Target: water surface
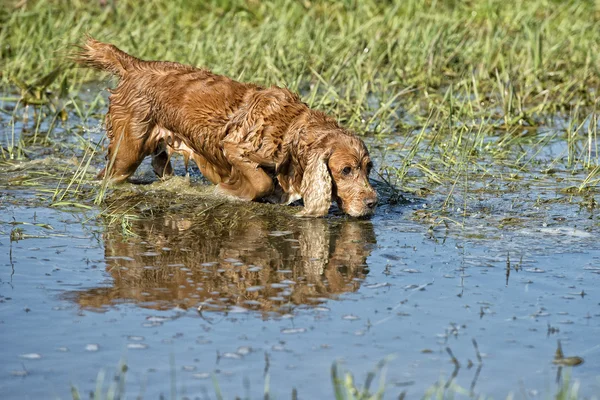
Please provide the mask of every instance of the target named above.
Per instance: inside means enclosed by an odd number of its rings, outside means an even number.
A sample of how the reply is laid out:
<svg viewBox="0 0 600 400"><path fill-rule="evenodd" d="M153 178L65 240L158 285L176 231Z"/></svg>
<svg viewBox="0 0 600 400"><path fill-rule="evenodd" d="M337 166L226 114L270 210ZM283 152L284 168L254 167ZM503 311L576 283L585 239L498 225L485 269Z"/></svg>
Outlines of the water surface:
<svg viewBox="0 0 600 400"><path fill-rule="evenodd" d="M65 137L67 148L44 143L24 161L4 162L0 174L0 329L2 337L0 379L4 399L70 398L73 384L85 395L96 388L98 372L103 371L105 388L112 382L120 361L127 363L126 388L127 396L215 398L214 376L227 399L235 396L262 397L266 382L273 397L288 398L295 387L300 398L331 398L330 366L337 360L360 381L383 359L387 359L386 398L395 398L405 390L409 398L419 398L432 384L459 385L469 394L503 398L512 391L516 398L539 398L553 391L568 369L552 363L559 340L566 356L580 356L585 362L569 370L571 377L581 381L580 393L589 397L600 392L600 262L599 219L588 197L571 193L565 170L543 175L538 169L523 173L518 187L497 178L473 182L468 191L457 190L445 214L435 214L448 195L436 192L428 196L407 195L397 204L384 193L387 189L379 184L384 203L371 220L352 220L334 212L326 219L299 219L292 216L298 208L229 202L210 196L211 190L192 170L191 184L181 177L166 183L127 185L116 190L103 205L113 211L100 215L102 207L49 206L61 173L72 174L81 156L68 124L54 130L56 137ZM370 138L369 144L378 162L400 162L382 149L395 140ZM99 141L98 119L84 122L82 136ZM561 144L548 146L547 158L554 160ZM89 170L97 169L103 161L97 154ZM83 185L82 197L98 188ZM138 176L143 181L149 176L142 171Z"/></svg>

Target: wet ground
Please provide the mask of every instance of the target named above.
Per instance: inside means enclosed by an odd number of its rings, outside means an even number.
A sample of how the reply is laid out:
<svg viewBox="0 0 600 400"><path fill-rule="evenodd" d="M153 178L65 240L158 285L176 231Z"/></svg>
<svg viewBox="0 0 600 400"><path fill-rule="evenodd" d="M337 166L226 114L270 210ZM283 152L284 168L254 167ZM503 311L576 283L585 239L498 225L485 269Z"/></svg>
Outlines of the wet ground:
<svg viewBox="0 0 600 400"><path fill-rule="evenodd" d="M57 124L48 140L32 140L34 115L28 125L6 123L9 116L2 114L4 148L9 148L13 130L29 140L27 160L8 160L0 167L0 358L0 390L4 399L70 398L72 384L85 396L97 387L99 371L104 371L104 392L112 384L120 362L127 363L126 389L127 396L216 398L215 380L226 398L237 396L262 397L266 387L275 398L289 398L295 388L300 399L332 398L330 368L336 359L360 381L382 360L387 359L386 398L395 398L405 390L409 398L419 398L434 384L463 387L465 397L483 394L503 399L510 391L518 398L545 398L567 374L581 382L580 394L590 396L600 394L600 227L596 208L597 190L574 195L569 171L559 169L551 174L521 171L519 181L489 179L470 183L470 190L453 193L453 204L444 215L434 213L447 199L447 193L435 192L426 196L406 195L395 202L385 185L378 186L385 201L371 220L353 220L334 213L325 219L297 219L293 207L228 202L212 196L210 188L194 172L190 181L180 176L168 182L129 184L110 192L101 207L92 205L98 184L74 183L61 203L56 187L65 190L85 153L81 144L101 140L98 116ZM390 163L398 162L385 150L395 138L367 139L375 158ZM559 340L565 357L579 357L585 362L569 369L570 359L553 363ZM554 161L562 145L554 140L537 157ZM89 173L101 166L101 154L91 157ZM148 167L138 175L138 182L148 182ZM47 132L49 121L43 120L38 131Z"/></svg>

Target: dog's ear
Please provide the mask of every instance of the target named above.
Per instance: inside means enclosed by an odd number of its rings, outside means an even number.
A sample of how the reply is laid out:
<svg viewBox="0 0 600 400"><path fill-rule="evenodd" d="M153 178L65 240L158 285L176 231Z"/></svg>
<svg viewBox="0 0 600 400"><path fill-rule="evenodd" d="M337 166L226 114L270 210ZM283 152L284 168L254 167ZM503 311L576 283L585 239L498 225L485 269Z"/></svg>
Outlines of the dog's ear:
<svg viewBox="0 0 600 400"><path fill-rule="evenodd" d="M332 200L332 179L327 164L330 154L321 152L314 152L310 157L303 175L301 185L301 193L304 204L304 208L297 216L318 217L324 216L328 213Z"/></svg>

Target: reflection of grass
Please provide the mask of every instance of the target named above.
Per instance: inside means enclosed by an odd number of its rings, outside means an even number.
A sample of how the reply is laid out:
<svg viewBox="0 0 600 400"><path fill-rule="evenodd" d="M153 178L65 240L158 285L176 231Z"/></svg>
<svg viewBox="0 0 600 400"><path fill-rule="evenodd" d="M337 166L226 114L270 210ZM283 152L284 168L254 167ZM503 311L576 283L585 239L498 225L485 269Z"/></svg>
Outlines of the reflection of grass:
<svg viewBox="0 0 600 400"><path fill-rule="evenodd" d="M332 366L331 384L333 388L329 388L327 383L312 382L311 385L322 385L321 399L350 400L379 400L383 399L387 390L384 371L387 361L381 361L375 369L369 372L362 386L357 385L351 373L342 371L340 365L335 361ZM94 400L111 400L127 398L126 387L126 374L129 369L123 360L119 365L112 379L107 380L105 371L100 371L97 377L95 391L85 397ZM488 399L485 395L475 393L454 383L450 384L442 380L425 390L424 394L416 398L424 400L439 400L459 398ZM552 394L541 395L540 399L567 400L577 400L581 398L579 394L579 382L572 382L568 373ZM172 400L179 398L177 394L175 365L171 359L171 373L170 396ZM212 381L214 395L216 399L235 398L233 397L225 397L218 381L218 377L213 374ZM270 375L265 373L264 399L272 399L276 398L270 393ZM71 393L74 400L79 400L83 398L76 386L71 386ZM291 398L295 399L303 394L295 388L290 388ZM371 385L378 374L379 378L378 388L373 392ZM398 398L402 400L412 398L406 391L402 391ZM513 399L513 394L509 393L505 399ZM208 394L204 391L204 396L209 398ZM167 382L163 386L167 391ZM140 393L139 399L144 398Z"/></svg>

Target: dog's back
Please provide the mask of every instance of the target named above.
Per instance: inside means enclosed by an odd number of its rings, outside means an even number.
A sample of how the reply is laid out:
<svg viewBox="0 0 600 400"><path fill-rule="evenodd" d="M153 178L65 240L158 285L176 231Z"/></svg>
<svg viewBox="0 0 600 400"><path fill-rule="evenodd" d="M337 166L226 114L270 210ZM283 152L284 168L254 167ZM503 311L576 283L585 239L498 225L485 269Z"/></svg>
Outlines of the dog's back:
<svg viewBox="0 0 600 400"><path fill-rule="evenodd" d="M110 140L109 149L109 159L116 157L110 175L117 181L123 180L133 173L143 158L154 153L155 171L162 176L158 171L171 171L170 164L160 153L161 141L171 145L183 143L183 148L190 150L188 156L194 154L204 160L199 167L205 176L216 183L229 177L230 167L223 155L221 142L227 133L227 124L246 99L246 95L254 90L262 90L258 85L237 82L227 77L215 74L208 70L168 61L146 61L130 55L111 44L100 42L88 36L74 60L81 65L108 72L120 77L117 87L111 90L109 110L106 120L107 136ZM176 147L172 151L179 152Z"/></svg>
<svg viewBox="0 0 600 400"><path fill-rule="evenodd" d="M143 114L152 114L152 123L173 131L187 139L192 146L196 140L221 140L224 133L224 129L232 111L238 108L248 90L259 88L255 85L236 82L227 77L215 74L208 70L169 61L146 61L130 55L111 44L100 42L89 36L74 59L81 65L112 73L120 78L118 86L112 90L111 104L119 108L125 108ZM141 119L149 122L145 116ZM152 110L147 109L151 104Z"/></svg>

